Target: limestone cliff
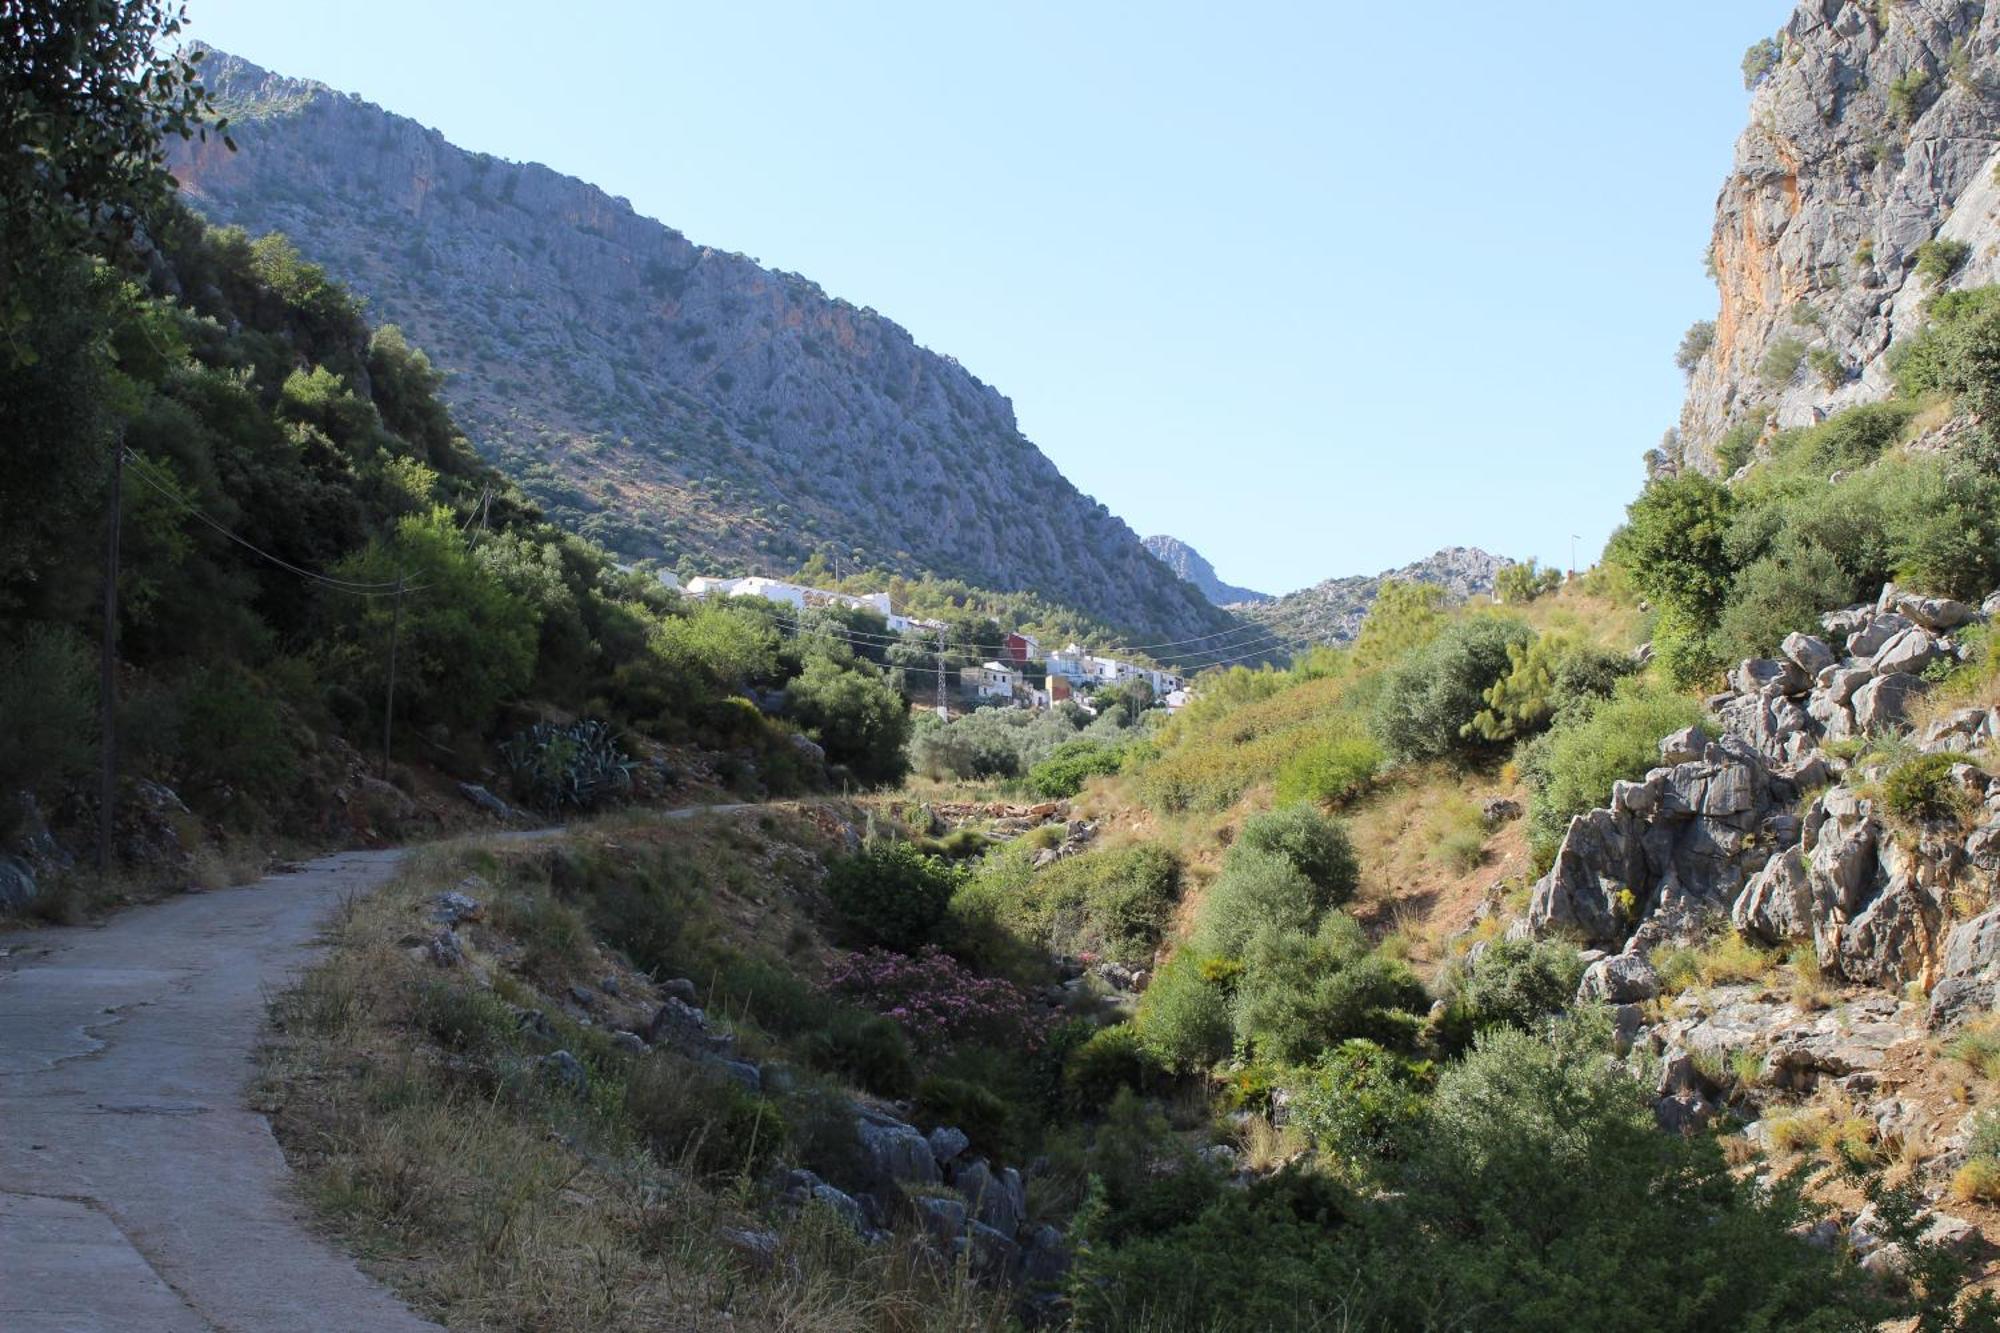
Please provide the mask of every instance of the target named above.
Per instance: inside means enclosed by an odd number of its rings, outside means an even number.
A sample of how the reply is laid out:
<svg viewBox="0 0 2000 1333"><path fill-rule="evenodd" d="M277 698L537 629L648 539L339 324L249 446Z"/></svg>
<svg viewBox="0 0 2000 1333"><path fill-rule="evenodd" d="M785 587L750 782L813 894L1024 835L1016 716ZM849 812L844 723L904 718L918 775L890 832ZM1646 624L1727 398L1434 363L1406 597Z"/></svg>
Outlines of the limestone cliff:
<svg viewBox="0 0 2000 1333"><path fill-rule="evenodd" d="M1885 396L1891 386L1885 359L1893 343L1921 325L1923 303L1938 290L1994 283L2000 273L2000 8L1948 0L1804 0L1771 43L1745 63L1754 86L1749 119L1719 199L1710 258L1721 296L1711 343L1693 364L1677 445L1666 462L1718 470L1716 446L1734 425L1753 423L1734 443L1741 449L1767 414L1772 427L1808 425L1840 407Z"/></svg>
<svg viewBox="0 0 2000 1333"><path fill-rule="evenodd" d="M1144 538L1144 544L1153 555L1164 563L1180 578L1196 587L1211 602L1223 606L1247 603L1259 603L1273 600L1271 595L1223 582L1210 562L1192 547L1172 536L1157 535Z"/></svg>
<svg viewBox="0 0 2000 1333"><path fill-rule="evenodd" d="M476 446L511 472L551 515L619 553L726 572L787 573L816 550L900 573L932 572L1000 591L1030 590L1148 639L1184 639L1226 630L1233 620L1156 561L1122 521L1073 486L1018 429L1010 402L951 358L925 349L885 316L830 297L809 280L694 242L591 185L551 170L465 151L415 122L316 83L288 79L216 51L202 69L230 117L242 151L172 141L172 164L189 200L216 221L287 233L305 255L366 295L376 320L399 324L448 371L446 397Z"/></svg>

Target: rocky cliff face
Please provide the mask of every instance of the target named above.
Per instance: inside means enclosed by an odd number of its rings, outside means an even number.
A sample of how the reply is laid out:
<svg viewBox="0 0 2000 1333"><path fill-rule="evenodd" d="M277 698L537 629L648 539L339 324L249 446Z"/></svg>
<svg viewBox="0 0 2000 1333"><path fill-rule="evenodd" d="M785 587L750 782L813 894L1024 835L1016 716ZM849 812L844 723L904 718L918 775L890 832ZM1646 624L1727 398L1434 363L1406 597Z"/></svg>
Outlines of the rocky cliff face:
<svg viewBox="0 0 2000 1333"><path fill-rule="evenodd" d="M1840 407L1885 396L1890 386L1885 357L1895 340L1917 330L1925 300L1938 290L1994 283L2000 273L2000 7L1946 0L1804 0L1765 53L1746 128L1718 203L1711 259L1721 298L1711 344L1693 367L1676 447L1666 462L1717 471L1716 446L1731 427L1768 418L1773 427L1808 425Z"/></svg>
<svg viewBox="0 0 2000 1333"><path fill-rule="evenodd" d="M1221 606L1272 601L1271 595L1225 583L1218 577L1212 564L1187 544L1172 536L1157 535L1144 538L1146 548L1173 571L1177 577L1193 585L1211 602Z"/></svg>
<svg viewBox="0 0 2000 1333"><path fill-rule="evenodd" d="M1197 636L1233 623L1149 555L1129 527L1073 487L1018 429L1009 401L950 358L924 349L888 318L829 297L812 282L694 242L592 186L542 167L467 153L413 122L317 84L281 77L217 52L202 68L235 122L238 154L211 143L173 146L173 165L189 199L216 221L287 233L305 254L366 294L376 319L399 324L451 374L445 393L466 431L556 517L622 554L742 571L787 572L815 550L904 573L930 571L1001 591L1031 590L1149 638Z"/></svg>
<svg viewBox="0 0 2000 1333"><path fill-rule="evenodd" d="M1371 576L1350 576L1331 579L1260 605L1242 608L1245 615L1270 627L1278 635L1292 642L1343 643L1355 638L1382 583L1390 581L1431 583L1444 588L1454 602L1492 591L1495 574L1510 561L1477 548L1450 547L1398 569Z"/></svg>

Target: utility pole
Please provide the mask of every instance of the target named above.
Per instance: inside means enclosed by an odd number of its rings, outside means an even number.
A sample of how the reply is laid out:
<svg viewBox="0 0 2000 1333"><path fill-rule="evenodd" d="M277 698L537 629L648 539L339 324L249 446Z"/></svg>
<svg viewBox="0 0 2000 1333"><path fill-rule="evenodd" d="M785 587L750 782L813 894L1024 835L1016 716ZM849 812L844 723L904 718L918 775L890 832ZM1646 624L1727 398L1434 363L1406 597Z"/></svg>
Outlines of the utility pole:
<svg viewBox="0 0 2000 1333"><path fill-rule="evenodd" d="M115 831L116 781L116 660L118 633L118 588L122 518L122 477L125 446L121 435L114 447L109 492L103 596L103 626L101 640L100 691L101 722L100 823L97 858L100 883L109 879Z"/></svg>
<svg viewBox="0 0 2000 1333"><path fill-rule="evenodd" d="M395 590L388 661L382 752L381 776L386 782L389 778L398 649L405 578L403 570L399 567Z"/></svg>
<svg viewBox="0 0 2000 1333"><path fill-rule="evenodd" d="M946 719L948 715L948 706L946 700L945 652L947 630L941 626L938 633L937 658L937 713L940 719Z"/></svg>

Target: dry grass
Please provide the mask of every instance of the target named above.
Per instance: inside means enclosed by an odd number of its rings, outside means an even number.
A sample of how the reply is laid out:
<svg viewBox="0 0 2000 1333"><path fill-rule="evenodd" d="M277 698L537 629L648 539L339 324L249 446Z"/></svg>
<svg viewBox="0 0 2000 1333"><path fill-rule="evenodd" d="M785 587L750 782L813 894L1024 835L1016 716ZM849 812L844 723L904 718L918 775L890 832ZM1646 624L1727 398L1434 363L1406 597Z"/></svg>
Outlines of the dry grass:
<svg viewBox="0 0 2000 1333"><path fill-rule="evenodd" d="M1989 1204L2000 1204L2000 1159L1988 1157L1976 1157L1965 1163L1953 1177L1949 1191L1954 1199Z"/></svg>
<svg viewBox="0 0 2000 1333"><path fill-rule="evenodd" d="M611 1053L601 1028L580 1028L503 962L522 946L505 936L503 913L465 937L479 942L467 966L441 973L405 947L429 896L475 867L496 883L495 906L509 898L535 849L509 848L486 854L448 846L417 854L395 883L340 915L330 956L273 1006L283 1037L270 1049L260 1095L315 1208L353 1253L421 1310L457 1327L553 1330L771 1329L795 1333L1001 1329L1000 1304L909 1239L872 1247L814 1209L776 1222L752 1207L752 1183L698 1170L699 1135L678 1161L658 1161L625 1115L624 1058ZM590 1093L578 1098L545 1086L519 1041L508 1002L541 1008L592 1074ZM642 836L685 839L699 865L729 846L729 832L692 822L672 830L629 819L599 826L592 836L607 845ZM775 1263L747 1262L721 1235L729 1228L775 1230L780 1238ZM594 971L611 965L586 940L573 961Z"/></svg>
<svg viewBox="0 0 2000 1333"><path fill-rule="evenodd" d="M1944 1053L1964 1065L1982 1079L1991 1080L2000 1079L2000 1015L1988 1015L1968 1022L1944 1045Z"/></svg>
<svg viewBox="0 0 2000 1333"><path fill-rule="evenodd" d="M1759 982L1771 975L1778 963L1778 952L1759 948L1740 935L1730 932L1703 947L1679 947L1656 950L1650 958L1660 977L1663 992L1672 995L1679 994L1697 985L1705 986Z"/></svg>
<svg viewBox="0 0 2000 1333"><path fill-rule="evenodd" d="M1251 1115L1235 1127L1235 1138L1243 1153L1243 1165L1260 1174L1276 1170L1310 1148L1310 1142L1303 1132L1289 1124L1281 1127L1272 1125L1268 1118L1260 1115Z"/></svg>

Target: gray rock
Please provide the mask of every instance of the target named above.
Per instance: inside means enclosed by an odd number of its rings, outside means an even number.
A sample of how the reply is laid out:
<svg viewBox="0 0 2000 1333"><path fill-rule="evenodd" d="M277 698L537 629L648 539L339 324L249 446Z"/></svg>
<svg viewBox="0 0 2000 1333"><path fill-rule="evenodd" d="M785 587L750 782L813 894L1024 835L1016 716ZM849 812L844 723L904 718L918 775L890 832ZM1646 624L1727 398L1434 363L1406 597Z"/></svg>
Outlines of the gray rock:
<svg viewBox="0 0 2000 1333"><path fill-rule="evenodd" d="M1914 623L1896 613L1875 615L1850 635L1845 646L1848 656L1857 659L1870 659L1894 638L1914 627Z"/></svg>
<svg viewBox="0 0 2000 1333"><path fill-rule="evenodd" d="M1482 822L1491 827L1520 818L1523 812L1523 807L1519 801L1502 797L1492 797L1483 801L1481 805Z"/></svg>
<svg viewBox="0 0 2000 1333"><path fill-rule="evenodd" d="M1931 994L1928 1017L1931 1029L1948 1032L1969 1018L1993 1011L2000 996L2000 910L1999 906L1957 924L1947 937L1938 981Z"/></svg>
<svg viewBox="0 0 2000 1333"><path fill-rule="evenodd" d="M761 1074L757 1066L747 1062L717 1057L709 1061L710 1067L753 1094L761 1094L763 1090Z"/></svg>
<svg viewBox="0 0 2000 1333"><path fill-rule="evenodd" d="M1824 688L1827 696L1834 704L1849 705L1855 693L1874 677L1874 672L1866 666L1838 667L1833 670Z"/></svg>
<svg viewBox="0 0 2000 1333"><path fill-rule="evenodd" d="M1606 957L1590 964L1584 973L1578 991L1578 1000L1599 1000L1616 1005L1634 1004L1656 997L1660 990L1660 979L1650 962L1637 954L1625 953Z"/></svg>
<svg viewBox="0 0 2000 1333"><path fill-rule="evenodd" d="M650 1048L649 1044L637 1034L626 1030L621 1030L613 1033L610 1040L613 1049L630 1056L644 1055Z"/></svg>
<svg viewBox="0 0 2000 1333"><path fill-rule="evenodd" d="M966 1235L970 1224L970 1213L966 1204L960 1200L931 1195L917 1195L911 1199L919 1222L926 1235L942 1246L949 1247Z"/></svg>
<svg viewBox="0 0 2000 1333"><path fill-rule="evenodd" d="M1781 659L1745 659L1730 675L1730 683L1737 693L1749 695L1771 692L1781 695L1802 693L1810 683L1809 676L1796 663Z"/></svg>
<svg viewBox="0 0 2000 1333"><path fill-rule="evenodd" d="M1026 1219L1025 1189L1018 1172L1011 1167L995 1172L981 1159L974 1158L957 1163L952 1173L952 1185L969 1203L978 1219L1006 1235L1013 1235Z"/></svg>
<svg viewBox="0 0 2000 1333"><path fill-rule="evenodd" d="M581 1097L588 1093L590 1080L587 1069L570 1051L560 1049L541 1056L536 1065L544 1078L561 1090L572 1095Z"/></svg>
<svg viewBox="0 0 2000 1333"><path fill-rule="evenodd" d="M797 1077L789 1066L779 1062L765 1062L757 1067L763 1091L768 1095L780 1097L796 1091Z"/></svg>
<svg viewBox="0 0 2000 1333"><path fill-rule="evenodd" d="M685 978L675 978L660 983L659 992L664 999L672 999L691 1007L695 1005L699 995L698 989L693 981Z"/></svg>
<svg viewBox="0 0 2000 1333"><path fill-rule="evenodd" d="M431 962L438 967L447 968L456 966L465 960L462 944L455 932L448 927L441 927L425 943L425 952Z"/></svg>
<svg viewBox="0 0 2000 1333"><path fill-rule="evenodd" d="M1019 1247L1009 1234L984 1223L975 1221L970 1226L966 1242L970 1253L970 1269L976 1279L996 1283L1008 1281L1015 1271L1019 1258Z"/></svg>
<svg viewBox="0 0 2000 1333"><path fill-rule="evenodd" d="M475 875L462 880L456 889L436 895L432 900L431 921L451 927L466 922L477 922L483 918L484 911L481 901L466 891L469 885L476 885L482 889L487 889L486 880Z"/></svg>
<svg viewBox="0 0 2000 1333"><path fill-rule="evenodd" d="M834 1186L823 1181L816 1180L807 1188L806 1195L807 1200L832 1212L858 1233L866 1234L869 1228L865 1212L861 1204L852 1196Z"/></svg>
<svg viewBox="0 0 2000 1333"><path fill-rule="evenodd" d="M1781 648L1782 653L1808 677L1815 677L1822 671L1834 665L1837 659L1831 648L1822 639L1795 631L1784 639Z"/></svg>
<svg viewBox="0 0 2000 1333"><path fill-rule="evenodd" d="M938 1184L942 1178L927 1138L914 1127L864 1108L858 1108L855 1124L869 1179L878 1184Z"/></svg>
<svg viewBox="0 0 2000 1333"><path fill-rule="evenodd" d="M37 900L40 891L37 879L25 859L9 855L0 857L0 912L15 914L23 912Z"/></svg>
<svg viewBox="0 0 2000 1333"><path fill-rule="evenodd" d="M1071 1254L1061 1231L1049 1224L1036 1227L1024 1250L1022 1258L1021 1279L1027 1285L1058 1286L1066 1279L1071 1263Z"/></svg>
<svg viewBox="0 0 2000 1333"><path fill-rule="evenodd" d="M648 1041L657 1046L667 1046L694 1054L720 1054L733 1048L733 1040L726 1034L711 1032L704 1012L669 995L656 1012L645 1035Z"/></svg>
<svg viewBox="0 0 2000 1333"><path fill-rule="evenodd" d="M459 782L458 787L460 792L471 804L483 811L506 822L524 822L526 817L482 785L468 782Z"/></svg>
<svg viewBox="0 0 2000 1333"><path fill-rule="evenodd" d="M1924 690L1924 682L1917 676L1899 673L1877 676L1855 692L1853 700L1854 711L1857 727L1865 733L1902 725L1905 720L1909 702Z"/></svg>
<svg viewBox="0 0 2000 1333"><path fill-rule="evenodd" d="M1701 726L1697 724L1677 731L1662 739L1659 749L1663 763L1671 766L1700 760L1711 741Z"/></svg>
<svg viewBox="0 0 2000 1333"><path fill-rule="evenodd" d="M1731 920L1738 930L1768 945L1812 938L1813 928L1813 897L1801 850L1794 846L1772 856L1761 871L1751 879L1731 909Z"/></svg>
<svg viewBox="0 0 2000 1333"><path fill-rule="evenodd" d="M928 1135L928 1140L933 1156L940 1166L947 1165L963 1154L970 1145L969 1137L956 1127L939 1126Z"/></svg>
<svg viewBox="0 0 2000 1333"><path fill-rule="evenodd" d="M1921 597L1914 594L1903 594L1896 599L1896 610L1926 629L1939 632L1947 631L1972 622L1980 614L1971 607L1950 598Z"/></svg>
<svg viewBox="0 0 2000 1333"><path fill-rule="evenodd" d="M768 1274L775 1270L781 1240L774 1231L724 1228L717 1233L724 1245L754 1273Z"/></svg>
<svg viewBox="0 0 2000 1333"><path fill-rule="evenodd" d="M1879 677L1900 673L1918 675L1938 656L1937 640L1927 631L1918 626L1913 626L1888 641L1869 661L1870 668Z"/></svg>

